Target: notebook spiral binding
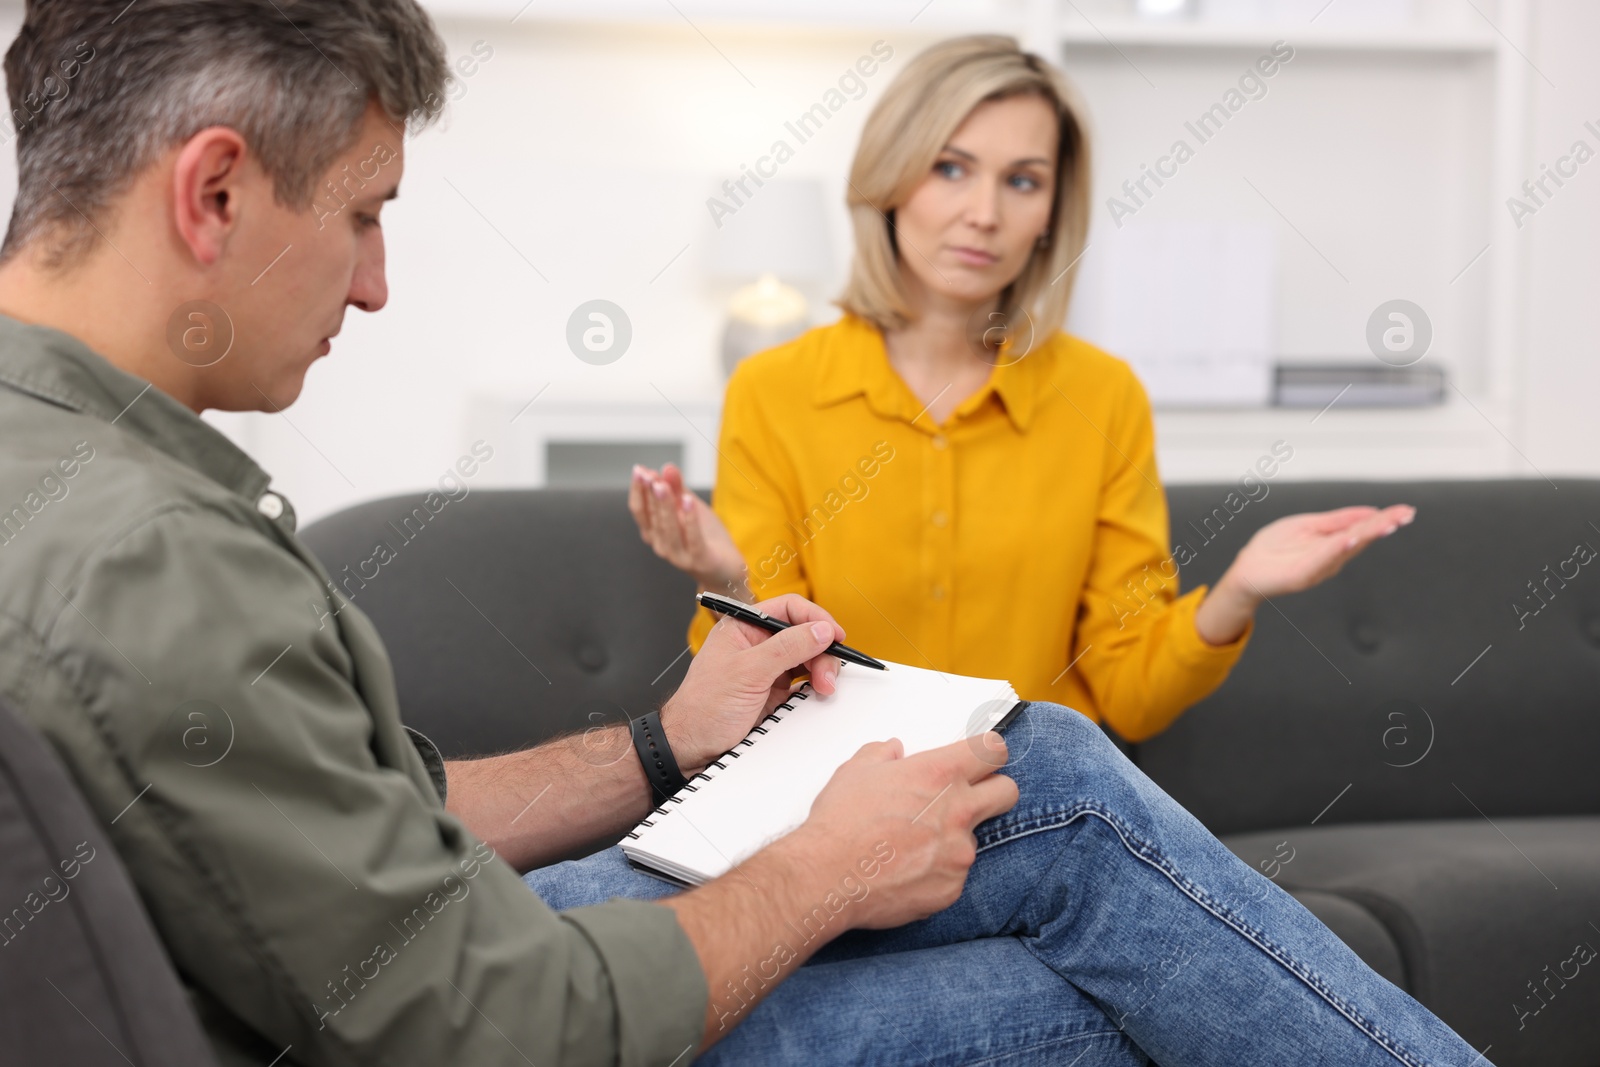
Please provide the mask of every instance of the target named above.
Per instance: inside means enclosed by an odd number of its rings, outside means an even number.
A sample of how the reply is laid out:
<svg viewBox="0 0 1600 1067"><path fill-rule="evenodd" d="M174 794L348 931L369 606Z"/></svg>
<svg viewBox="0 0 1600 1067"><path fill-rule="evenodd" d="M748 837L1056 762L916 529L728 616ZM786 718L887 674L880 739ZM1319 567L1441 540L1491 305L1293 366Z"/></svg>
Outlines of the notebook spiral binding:
<svg viewBox="0 0 1600 1067"><path fill-rule="evenodd" d="M796 702L808 699L813 694L809 682L802 686L784 702L778 705L751 730L752 734L767 734L766 723L783 721L777 711L793 711ZM712 762L707 769L691 777L684 788L692 792L699 791L692 783L696 781L709 781L714 777L706 772L713 768L725 770L727 765L723 761L729 758L740 758L736 748L753 745L755 738L747 736L717 760ZM651 812L654 817L668 814L667 804L682 804L681 796L672 796ZM655 821L648 819L639 823L640 827L652 827ZM637 839L639 835L636 829L625 836L630 839Z"/></svg>

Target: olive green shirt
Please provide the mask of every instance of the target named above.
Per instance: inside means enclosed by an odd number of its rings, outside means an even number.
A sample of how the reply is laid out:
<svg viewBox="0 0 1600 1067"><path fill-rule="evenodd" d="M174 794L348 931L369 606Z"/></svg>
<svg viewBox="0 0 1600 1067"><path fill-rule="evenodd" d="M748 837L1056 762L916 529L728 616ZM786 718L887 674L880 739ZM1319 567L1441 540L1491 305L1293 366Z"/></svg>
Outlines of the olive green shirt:
<svg viewBox="0 0 1600 1067"><path fill-rule="evenodd" d="M438 750L403 727L390 663L373 624L333 590L325 571L296 537L294 512L252 460L194 413L62 333L0 316L0 690L58 751L124 861L224 1064L409 1065L687 1064L700 1040L708 991L695 951L668 907L622 900L556 914L444 808Z"/></svg>

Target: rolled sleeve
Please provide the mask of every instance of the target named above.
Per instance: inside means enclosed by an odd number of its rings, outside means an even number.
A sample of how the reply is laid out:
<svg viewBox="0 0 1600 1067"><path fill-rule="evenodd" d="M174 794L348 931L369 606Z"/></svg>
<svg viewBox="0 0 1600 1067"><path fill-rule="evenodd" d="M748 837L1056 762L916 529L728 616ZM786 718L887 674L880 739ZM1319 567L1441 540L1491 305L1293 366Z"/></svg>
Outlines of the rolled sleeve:
<svg viewBox="0 0 1600 1067"><path fill-rule="evenodd" d="M414 728L407 726L405 730L424 765L432 785L441 803L448 803L448 775L442 754L435 743L427 736Z"/></svg>
<svg viewBox="0 0 1600 1067"><path fill-rule="evenodd" d="M666 1065L699 1041L708 991L696 954L670 908L622 901L559 916L527 889L516 873L443 808L393 705L392 678L371 624L349 607L335 617L315 610L324 594L320 576L275 539L214 511L183 508L164 511L134 526L84 564L52 633L53 665L79 694L112 760L75 753L85 791L106 824L181 974L242 1024L305 1065L411 1064ZM210 748L196 748L202 719Z"/></svg>
<svg viewBox="0 0 1600 1067"><path fill-rule="evenodd" d="M695 950L671 909L647 902L617 899L606 903L562 912L561 918L582 930L606 964L611 990L623 1028L618 1040L622 1063L649 1063L653 1051L677 1048L669 1064L700 1045L709 989Z"/></svg>

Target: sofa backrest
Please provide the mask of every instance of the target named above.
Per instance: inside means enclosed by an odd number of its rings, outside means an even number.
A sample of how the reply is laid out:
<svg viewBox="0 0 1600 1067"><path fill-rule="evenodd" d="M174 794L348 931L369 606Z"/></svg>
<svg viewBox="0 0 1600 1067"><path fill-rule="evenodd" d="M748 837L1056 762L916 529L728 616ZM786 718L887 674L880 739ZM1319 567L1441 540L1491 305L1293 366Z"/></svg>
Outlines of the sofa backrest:
<svg viewBox="0 0 1600 1067"><path fill-rule="evenodd" d="M422 527L401 525L419 503L416 495L363 503L306 527L302 537L357 606L374 620L392 657L405 721L434 740L448 758L519 749L561 733L617 722L650 711L675 690L688 666L687 628L694 611L695 582L661 562L642 541L619 491L554 489L533 491L476 491L449 504Z"/></svg>
<svg viewBox="0 0 1600 1067"><path fill-rule="evenodd" d="M60 1063L88 1067L216 1067L212 1050L124 867L54 751L11 708L0 701L0 1027L1 1061L14 1064Z"/></svg>
<svg viewBox="0 0 1600 1067"><path fill-rule="evenodd" d="M1250 648L1226 683L1161 736L1134 748L1135 761L1216 832L1357 821L1600 812L1600 560L1575 562L1600 546L1600 482L1527 480L1411 483L1280 483L1173 486L1169 491L1182 588L1215 581L1255 530L1284 515L1357 503L1418 505L1416 523L1372 547L1331 582L1262 607ZM688 663L683 637L694 587L642 545L618 490L477 491L450 506L408 544L386 522L411 512L413 498L363 504L305 529L306 540L341 582L385 540L396 555L356 592L355 603L373 617L391 649L406 718L453 755L503 750L648 709L673 691Z"/></svg>
<svg viewBox="0 0 1600 1067"><path fill-rule="evenodd" d="M1158 737L1137 747L1136 760L1145 771L1217 833L1298 825L1401 819L1594 813L1600 809L1600 481L1532 478L1525 480L1391 483L1266 483L1267 495L1251 502L1240 484L1176 486L1169 490L1175 553L1190 561L1179 577L1185 589L1216 580L1256 529L1287 514L1357 504L1412 503L1419 509L1413 525L1374 545L1323 586L1263 605L1249 648L1227 682Z"/></svg>

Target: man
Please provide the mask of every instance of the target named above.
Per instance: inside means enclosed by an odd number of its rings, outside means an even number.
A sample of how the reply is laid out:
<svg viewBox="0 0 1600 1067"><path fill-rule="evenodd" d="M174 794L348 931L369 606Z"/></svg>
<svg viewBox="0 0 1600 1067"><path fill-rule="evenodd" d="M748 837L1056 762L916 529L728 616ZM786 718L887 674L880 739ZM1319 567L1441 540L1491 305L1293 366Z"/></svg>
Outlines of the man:
<svg viewBox="0 0 1600 1067"><path fill-rule="evenodd" d="M997 735L908 758L887 738L841 766L803 826L714 883L680 895L620 867L613 850L576 863L542 866L633 825L653 804L644 768L631 758L597 769L569 744L445 766L429 742L405 732L381 640L294 536L294 512L253 462L197 416L206 409L278 411L292 403L351 305L373 314L387 303L380 215L401 184L407 132L434 117L447 74L441 44L415 0L48 0L32 3L5 63L18 132L19 189L0 265L0 684L60 752L127 866L225 1064L657 1064L718 1062L1016 1062L1311 1063L1468 1063L1475 1054L1410 998L1378 978L1291 899L1237 860L1127 763L1084 717L1036 704L1011 729L1029 745L1010 765ZM845 635L819 607L786 597L766 609L798 624L778 636L721 623L660 715L664 741L689 775L738 741L804 671L825 694L839 683L825 647ZM791 931L849 877L866 887L805 941Z"/></svg>

